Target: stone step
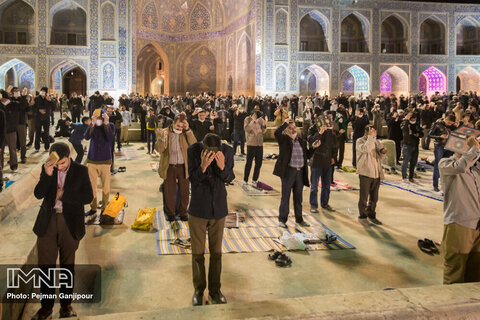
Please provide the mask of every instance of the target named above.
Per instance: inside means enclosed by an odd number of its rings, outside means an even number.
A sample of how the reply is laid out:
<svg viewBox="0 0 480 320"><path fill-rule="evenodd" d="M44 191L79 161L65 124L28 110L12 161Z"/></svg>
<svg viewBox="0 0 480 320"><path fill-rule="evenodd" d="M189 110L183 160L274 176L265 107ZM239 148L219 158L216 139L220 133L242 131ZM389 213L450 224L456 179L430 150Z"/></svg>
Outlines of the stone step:
<svg viewBox="0 0 480 320"><path fill-rule="evenodd" d="M81 319L106 320L128 319L132 320L159 319L270 319L324 319L477 319L480 312L480 283L470 283L445 286L436 286L390 290L313 296L243 303L235 302L224 305L212 305L208 306L133 312L87 316Z"/></svg>

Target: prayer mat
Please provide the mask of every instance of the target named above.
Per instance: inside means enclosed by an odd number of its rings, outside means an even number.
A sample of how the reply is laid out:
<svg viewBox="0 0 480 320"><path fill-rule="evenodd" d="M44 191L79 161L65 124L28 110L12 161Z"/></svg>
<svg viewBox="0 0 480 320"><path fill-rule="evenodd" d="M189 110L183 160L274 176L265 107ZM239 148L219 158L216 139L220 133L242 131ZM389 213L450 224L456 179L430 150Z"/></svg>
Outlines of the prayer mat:
<svg viewBox="0 0 480 320"><path fill-rule="evenodd" d="M418 162L416 166L416 170L419 171L425 172L425 171L429 170L433 171L434 167L434 166L424 161L420 161L422 162Z"/></svg>
<svg viewBox="0 0 480 320"><path fill-rule="evenodd" d="M246 156L242 157L243 156L234 155L234 161L246 161Z"/></svg>
<svg viewBox="0 0 480 320"><path fill-rule="evenodd" d="M122 209L118 215L114 220L114 224L101 224L100 221L101 210L97 210L97 213L93 215L85 217L85 224L88 225L106 225L104 226L113 225L119 225L123 224L123 222L125 214L125 209Z"/></svg>
<svg viewBox="0 0 480 320"><path fill-rule="evenodd" d="M276 189L270 190L266 190L258 188L255 187L249 184L245 185L244 186L243 180L234 180L234 183L242 189L247 195L252 196L259 196L280 195L281 193L277 190Z"/></svg>
<svg viewBox="0 0 480 320"><path fill-rule="evenodd" d="M312 244L307 244L307 250L326 250L355 249L355 247L336 234L321 222L317 217L304 213L304 219L312 226L308 227L301 227L296 224L293 212L291 214L287 223L287 230L278 226L278 210L262 209L254 210L235 210L238 218L238 228L225 228L222 249L222 253L265 252L275 250L285 250L279 239L285 231L292 233L311 233L320 228L337 237L335 242L328 244L324 243ZM191 249L175 244L177 238L185 242L190 238L187 222L180 221L170 222L166 221L164 214L157 210L155 215L155 219L157 250L157 255L182 254L191 254ZM205 252L208 253L208 239L207 237Z"/></svg>
<svg viewBox="0 0 480 320"><path fill-rule="evenodd" d="M140 158L139 157L135 149L133 148L125 148L121 150L123 151L117 152L115 152L115 160L122 161L134 160L138 160Z"/></svg>
<svg viewBox="0 0 480 320"><path fill-rule="evenodd" d="M390 180L380 182L385 185L393 187L421 196L435 200L443 202L443 195L432 190L431 191L431 180L429 184L421 183L425 181L418 180L414 183L409 182L405 182L402 180Z"/></svg>
<svg viewBox="0 0 480 320"><path fill-rule="evenodd" d="M5 181L5 189L6 189L12 185L15 181L10 180L6 180L8 181Z"/></svg>
<svg viewBox="0 0 480 320"><path fill-rule="evenodd" d="M330 186L330 191L352 191L359 190L359 188L354 186L349 185L348 183L337 180L334 180L335 184ZM318 187L321 188L321 181L319 181Z"/></svg>

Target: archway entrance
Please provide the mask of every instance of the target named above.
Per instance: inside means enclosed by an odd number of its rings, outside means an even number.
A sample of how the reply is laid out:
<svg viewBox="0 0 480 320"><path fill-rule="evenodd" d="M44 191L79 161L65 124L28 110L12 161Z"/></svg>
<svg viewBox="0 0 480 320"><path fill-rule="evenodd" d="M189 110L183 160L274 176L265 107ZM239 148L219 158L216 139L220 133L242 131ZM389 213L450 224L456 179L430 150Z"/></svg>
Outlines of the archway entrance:
<svg viewBox="0 0 480 320"><path fill-rule="evenodd" d="M152 82L150 85L152 95L163 95L164 93L164 78L162 77L156 77Z"/></svg>
<svg viewBox="0 0 480 320"><path fill-rule="evenodd" d="M480 73L476 70L470 67L467 67L460 72L457 77L457 92L460 91L467 91L480 92Z"/></svg>
<svg viewBox="0 0 480 320"><path fill-rule="evenodd" d="M342 74L341 80L341 84L342 92L347 94L356 95L361 94L368 95L370 92L369 76L367 72L358 66L355 65L351 67Z"/></svg>
<svg viewBox="0 0 480 320"><path fill-rule="evenodd" d="M311 65L301 73L300 78L300 94L305 95L310 95L314 94L318 92L322 95L329 95L330 86L329 83L329 75L324 69L317 65Z"/></svg>
<svg viewBox="0 0 480 320"><path fill-rule="evenodd" d="M408 81L408 76L405 71L396 66L393 66L388 69L382 74L381 79L381 95L385 96L389 96L390 94L394 94L397 96L402 95L400 94L408 95L409 90Z"/></svg>
<svg viewBox="0 0 480 320"><path fill-rule="evenodd" d="M67 95L69 97L74 92L78 93L77 94L85 96L87 92L86 75L84 71L80 67L76 67L64 73L62 80L62 93Z"/></svg>
<svg viewBox="0 0 480 320"><path fill-rule="evenodd" d="M35 74L32 68L28 65L21 61L17 59L13 59L0 66L0 88L4 88L6 89L9 85L16 86L22 89L25 88L31 90L35 89Z"/></svg>
<svg viewBox="0 0 480 320"><path fill-rule="evenodd" d="M447 91L446 81L446 77L441 71L434 67L430 67L421 74L419 81L419 90L425 93L428 99L437 92L441 94Z"/></svg>

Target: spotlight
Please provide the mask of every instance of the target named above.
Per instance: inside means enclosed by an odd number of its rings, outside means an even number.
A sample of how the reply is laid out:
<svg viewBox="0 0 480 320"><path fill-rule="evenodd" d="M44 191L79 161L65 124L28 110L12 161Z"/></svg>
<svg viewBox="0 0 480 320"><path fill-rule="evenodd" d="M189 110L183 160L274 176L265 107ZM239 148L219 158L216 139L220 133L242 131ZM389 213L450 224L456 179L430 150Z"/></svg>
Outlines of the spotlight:
<svg viewBox="0 0 480 320"><path fill-rule="evenodd" d="M306 79L305 78L304 74L303 76L302 74L300 78L302 79L300 80L302 80Z"/></svg>

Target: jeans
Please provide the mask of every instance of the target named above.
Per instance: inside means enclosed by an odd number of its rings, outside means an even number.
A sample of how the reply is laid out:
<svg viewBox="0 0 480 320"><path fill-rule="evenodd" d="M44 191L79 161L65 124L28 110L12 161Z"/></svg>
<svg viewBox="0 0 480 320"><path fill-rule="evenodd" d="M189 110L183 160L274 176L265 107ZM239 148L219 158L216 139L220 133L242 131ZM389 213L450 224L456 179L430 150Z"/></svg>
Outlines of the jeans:
<svg viewBox="0 0 480 320"><path fill-rule="evenodd" d="M430 128L424 128L423 131L424 134L421 140L422 149L427 150L429 150L430 143L431 139L429 135Z"/></svg>
<svg viewBox="0 0 480 320"><path fill-rule="evenodd" d="M352 150L353 154L352 159L352 165L355 169L356 167L356 142L358 139L359 138L355 138L353 139Z"/></svg>
<svg viewBox="0 0 480 320"><path fill-rule="evenodd" d="M338 155L336 165L339 169L340 168L343 166L344 155L345 149L346 138L344 134L342 134L338 139L338 151L337 149Z"/></svg>
<svg viewBox="0 0 480 320"><path fill-rule="evenodd" d="M254 181L258 181L259 176L263 160L263 146L247 146L247 156L245 168L244 173L244 181L247 182L249 177L253 161L255 158L255 166L252 180Z"/></svg>
<svg viewBox="0 0 480 320"><path fill-rule="evenodd" d="M156 136L156 134L154 130L147 130L147 151L149 152L153 152L155 148Z"/></svg>
<svg viewBox="0 0 480 320"><path fill-rule="evenodd" d="M407 167L409 167L409 172L408 179L413 179L416 166L418 159L419 151L418 146L404 145L403 146L403 153L402 174L402 179L406 179L407 177Z"/></svg>
<svg viewBox="0 0 480 320"><path fill-rule="evenodd" d="M439 170L438 165L440 160L444 157L445 151L444 147L439 145L435 144L434 149L434 153L435 159L434 163L433 176L433 184L434 188L438 188L440 175L439 174Z"/></svg>
<svg viewBox="0 0 480 320"><path fill-rule="evenodd" d="M234 129L232 139L233 137L233 147L235 154L236 152L237 147L240 143L240 148L241 154L245 154L244 150L245 140L246 142L245 131L243 130L238 130Z"/></svg>
<svg viewBox="0 0 480 320"><path fill-rule="evenodd" d="M330 193L330 189L332 174L332 167L324 168L315 168L311 167L311 175L310 206L313 208L318 208L318 184L321 176L321 196L320 203L322 208L324 208L328 205Z"/></svg>
<svg viewBox="0 0 480 320"><path fill-rule="evenodd" d="M296 168L288 167L287 168L284 173L284 177L281 178L282 190L281 202L279 210L279 221L286 223L288 219L290 203L290 195L293 189L293 197L295 217L296 222L299 223L303 221L302 209L303 193L303 169L297 170Z"/></svg>

